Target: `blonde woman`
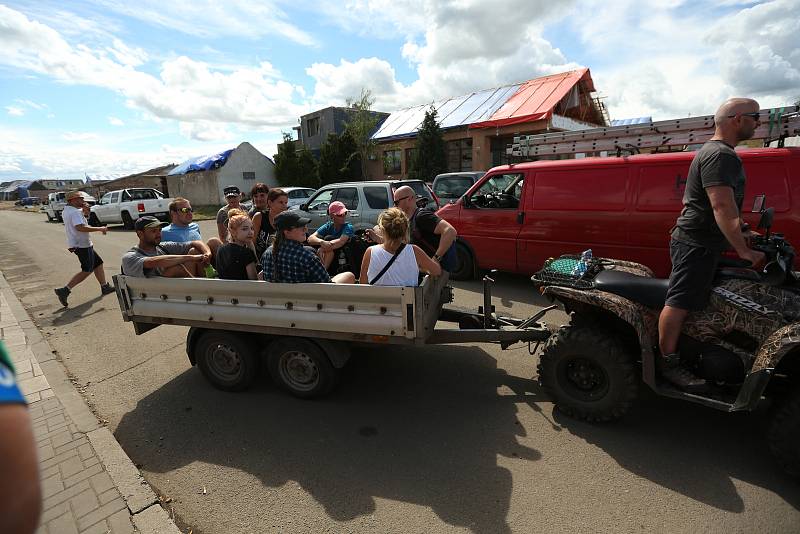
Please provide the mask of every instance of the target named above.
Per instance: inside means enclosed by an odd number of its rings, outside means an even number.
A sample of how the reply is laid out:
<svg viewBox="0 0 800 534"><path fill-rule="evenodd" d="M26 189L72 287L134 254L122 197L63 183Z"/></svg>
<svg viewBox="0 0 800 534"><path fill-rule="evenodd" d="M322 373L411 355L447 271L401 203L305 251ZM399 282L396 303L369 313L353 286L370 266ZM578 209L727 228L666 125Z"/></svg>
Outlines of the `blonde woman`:
<svg viewBox="0 0 800 534"><path fill-rule="evenodd" d="M246 212L238 209L231 209L228 213L228 224L229 242L223 245L218 249L216 259L216 268L221 279L247 280L257 280L257 259L254 248L254 233L252 221Z"/></svg>
<svg viewBox="0 0 800 534"><path fill-rule="evenodd" d="M362 263L359 282L363 284L390 286L418 286L420 270L437 277L441 274L441 266L417 246L408 244L409 220L403 211L397 208L390 208L379 215L378 226L383 237L383 243L371 247L366 250Z"/></svg>

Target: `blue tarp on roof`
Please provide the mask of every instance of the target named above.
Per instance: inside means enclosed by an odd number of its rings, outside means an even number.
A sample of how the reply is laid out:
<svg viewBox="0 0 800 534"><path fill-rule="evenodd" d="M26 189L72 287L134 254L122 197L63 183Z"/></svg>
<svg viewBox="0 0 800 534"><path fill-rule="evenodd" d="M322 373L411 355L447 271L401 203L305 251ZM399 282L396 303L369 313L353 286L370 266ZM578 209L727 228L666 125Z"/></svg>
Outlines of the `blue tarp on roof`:
<svg viewBox="0 0 800 534"><path fill-rule="evenodd" d="M652 122L652 117L648 116L649 117L643 117L623 119L613 120L611 122L611 126L633 125L638 124L644 124Z"/></svg>
<svg viewBox="0 0 800 534"><path fill-rule="evenodd" d="M180 164L167 174L168 176L185 174L191 172L204 171L218 168L224 166L228 158L234 149L230 149L221 153L193 158L187 160Z"/></svg>

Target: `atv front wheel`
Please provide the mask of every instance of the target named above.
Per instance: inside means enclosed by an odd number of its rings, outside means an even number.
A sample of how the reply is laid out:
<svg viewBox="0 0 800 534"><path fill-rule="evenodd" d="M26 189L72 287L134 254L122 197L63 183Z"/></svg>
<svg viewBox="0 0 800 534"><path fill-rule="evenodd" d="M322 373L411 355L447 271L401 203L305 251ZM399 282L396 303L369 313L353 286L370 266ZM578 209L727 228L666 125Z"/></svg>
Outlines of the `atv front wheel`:
<svg viewBox="0 0 800 534"><path fill-rule="evenodd" d="M621 418L628 410L638 394L638 379L632 355L626 350L622 342L612 334L593 327L566 326L562 328L548 340L538 365L539 383L551 397L559 410L572 417L592 422L605 422Z"/></svg>
<svg viewBox="0 0 800 534"><path fill-rule="evenodd" d="M800 477L800 388L780 400L776 406L767 431L767 438L772 455L787 473L795 477Z"/></svg>

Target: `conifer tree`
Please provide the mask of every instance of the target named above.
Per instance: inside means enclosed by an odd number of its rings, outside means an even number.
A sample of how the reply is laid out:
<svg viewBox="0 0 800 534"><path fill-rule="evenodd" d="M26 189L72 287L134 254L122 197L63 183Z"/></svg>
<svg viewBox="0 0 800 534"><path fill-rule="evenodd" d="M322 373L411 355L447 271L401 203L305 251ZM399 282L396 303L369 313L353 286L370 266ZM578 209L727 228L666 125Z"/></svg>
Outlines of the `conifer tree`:
<svg viewBox="0 0 800 534"><path fill-rule="evenodd" d="M418 132L415 146L416 154L409 173L409 178L430 181L437 175L447 171L447 165L445 145L441 130L437 121L437 111L432 105L426 113Z"/></svg>

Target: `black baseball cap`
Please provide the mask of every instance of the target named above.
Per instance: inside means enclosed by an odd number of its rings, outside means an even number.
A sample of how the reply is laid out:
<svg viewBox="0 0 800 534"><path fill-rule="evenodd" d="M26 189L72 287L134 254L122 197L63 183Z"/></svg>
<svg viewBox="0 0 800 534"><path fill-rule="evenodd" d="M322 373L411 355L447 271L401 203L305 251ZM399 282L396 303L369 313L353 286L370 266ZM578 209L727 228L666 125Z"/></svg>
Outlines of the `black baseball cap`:
<svg viewBox="0 0 800 534"><path fill-rule="evenodd" d="M150 216L142 216L137 219L134 224L135 230L140 231L144 230L148 228L161 228L168 225L169 223L159 221L156 217Z"/></svg>
<svg viewBox="0 0 800 534"><path fill-rule="evenodd" d="M240 189L237 186L233 185L228 185L230 186L226 186L223 190L224 194L225 197L232 196L239 196L241 193Z"/></svg>
<svg viewBox="0 0 800 534"><path fill-rule="evenodd" d="M278 230L288 230L304 226L311 222L310 218L300 216L299 214L293 211L286 211L279 214L275 217L275 225Z"/></svg>

